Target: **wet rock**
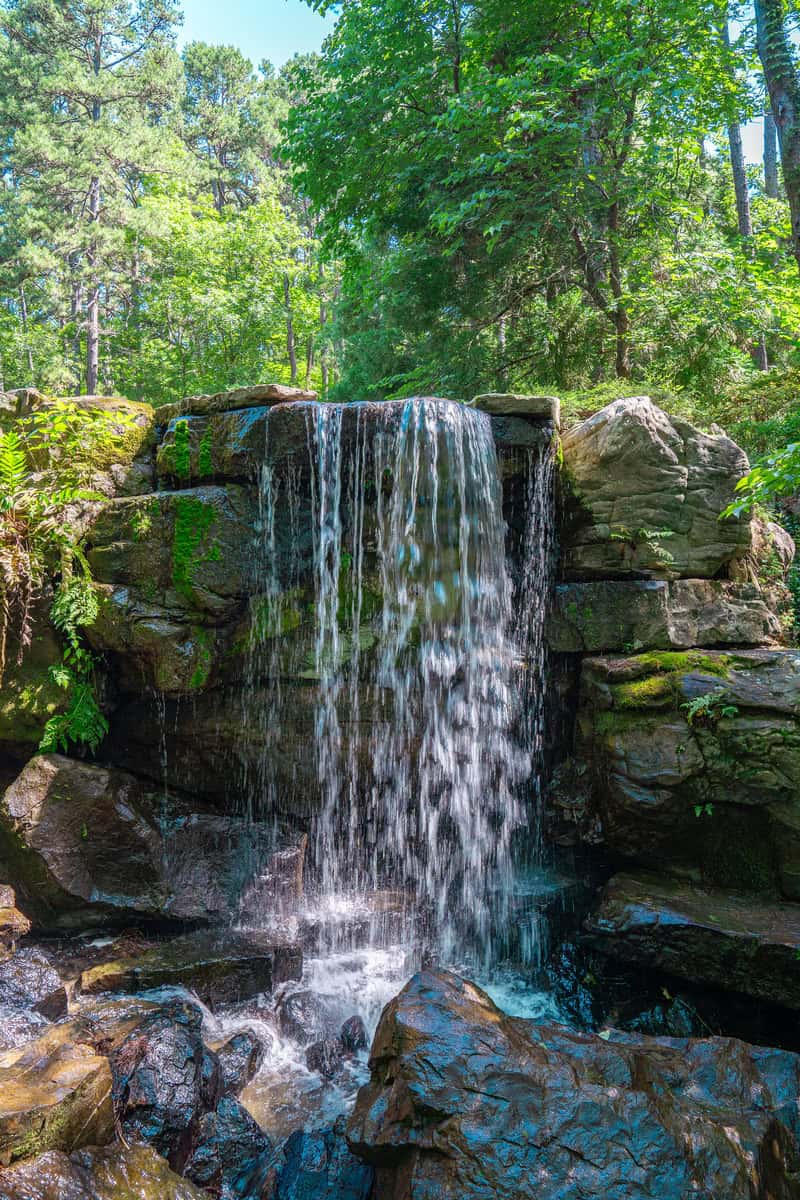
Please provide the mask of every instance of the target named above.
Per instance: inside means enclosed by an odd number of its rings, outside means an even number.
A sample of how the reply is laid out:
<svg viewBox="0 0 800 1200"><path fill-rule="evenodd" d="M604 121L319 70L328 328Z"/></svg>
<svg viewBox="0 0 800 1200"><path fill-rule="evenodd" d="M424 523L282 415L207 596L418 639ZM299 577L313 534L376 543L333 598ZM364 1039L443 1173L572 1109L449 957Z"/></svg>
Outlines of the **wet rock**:
<svg viewBox="0 0 800 1200"><path fill-rule="evenodd" d="M444 1200L566 1200L617 1196L640 1200L682 1200L695 1195L706 1200L752 1200L753 1195L794 1197L800 1158L795 1102L800 1084L800 1058L791 1053L755 1047L730 1039L661 1039L610 1031L604 1037L503 1015L480 989L446 972L422 972L385 1009L371 1050L372 1081L362 1089L346 1130L351 1149L376 1167L375 1194L399 1200L428 1196Z"/></svg>
<svg viewBox="0 0 800 1200"><path fill-rule="evenodd" d="M373 1195L372 1189L374 1178L373 1169L350 1153L344 1134L344 1121L340 1118L331 1129L313 1132L301 1130L292 1133L283 1146L278 1161L271 1167L262 1200L369 1200Z"/></svg>
<svg viewBox="0 0 800 1200"><path fill-rule="evenodd" d="M216 1110L203 1116L197 1128L192 1152L184 1169L185 1176L220 1200L240 1200L251 1197L255 1200L261 1197L273 1144L243 1106L235 1098L227 1097L221 1100Z"/></svg>
<svg viewBox="0 0 800 1200"><path fill-rule="evenodd" d="M0 1004L0 1052L16 1048L36 1039L47 1027L49 1023L47 1018L31 1010L19 1011Z"/></svg>
<svg viewBox="0 0 800 1200"><path fill-rule="evenodd" d="M748 469L746 454L724 434L706 435L677 417L669 417L644 396L615 401L562 435L564 475L572 497L563 539L563 563L569 579L626 578L714 578L750 545L750 528L747 520L720 520L720 515L733 498L735 485Z"/></svg>
<svg viewBox="0 0 800 1200"><path fill-rule="evenodd" d="M765 902L714 889L701 888L662 877L623 875L615 876L605 888L596 911L587 919L586 927L593 947L621 961L699 983L737 991L795 1009L800 1009L800 905Z"/></svg>
<svg viewBox="0 0 800 1200"><path fill-rule="evenodd" d="M586 811L576 813L580 836L587 834L617 855L642 867L693 870L709 885L800 898L800 821L796 801L800 788L800 654L791 650L653 652L629 658L593 657L583 662L577 721L576 757L591 783L593 823ZM570 815L560 806L560 820Z"/></svg>
<svg viewBox="0 0 800 1200"><path fill-rule="evenodd" d="M80 993L88 995L114 991L137 992L165 986L182 986L194 991L203 1002L212 1008L236 1003L263 992L270 992L277 983L300 978L302 973L302 950L294 943L276 943L267 936L200 932L160 944L139 956L101 964L82 973L79 982Z"/></svg>
<svg viewBox="0 0 800 1200"><path fill-rule="evenodd" d="M363 1021L360 1016L354 1015L343 1023L340 1034L340 1041L346 1053L354 1053L367 1048L368 1042L367 1032Z"/></svg>
<svg viewBox="0 0 800 1200"><path fill-rule="evenodd" d="M128 772L110 769L49 753L32 758L0 799L0 863L25 896L25 904L40 928L66 929L127 920L205 920L229 912L247 878L247 861L272 863L273 833L244 821L174 795L164 797ZM302 853L284 870L293 887L302 876ZM164 825L168 830L168 843L164 842ZM274 878L283 878L277 865Z"/></svg>
<svg viewBox="0 0 800 1200"><path fill-rule="evenodd" d="M0 1164L7 1165L11 1162L50 1150L71 1151L86 1145L102 1145L113 1137L113 1114L111 1098L111 1074L108 1061L85 1046L53 1042L46 1032L40 1039L0 1055Z"/></svg>
<svg viewBox="0 0 800 1200"><path fill-rule="evenodd" d="M265 1053L263 1044L253 1029L246 1029L237 1032L223 1042L212 1046L220 1065L222 1094L228 1096L235 1096L247 1086L257 1073L264 1059Z"/></svg>
<svg viewBox="0 0 800 1200"><path fill-rule="evenodd" d="M16 898L13 888L7 885L0 885L0 958L4 954L11 954L15 950L17 941L30 932L31 924L29 920L16 906Z"/></svg>
<svg viewBox="0 0 800 1200"><path fill-rule="evenodd" d="M172 1172L165 1160L149 1147L143 1145L115 1146L82 1150L70 1156L58 1151L50 1151L0 1173L0 1200L207 1200L208 1194Z"/></svg>
<svg viewBox="0 0 800 1200"><path fill-rule="evenodd" d="M327 1037L332 1037L336 1034L335 1022L331 1014L329 1004L325 997L307 990L298 990L287 993L281 997L277 1007L277 1016L282 1033L302 1045L321 1040Z"/></svg>
<svg viewBox="0 0 800 1200"><path fill-rule="evenodd" d="M688 580L627 580L568 583L556 586L554 607L548 624L547 635L551 649L561 652L596 652L684 649L700 646L754 646L781 639L781 623L755 584L713 580Z"/></svg>
<svg viewBox="0 0 800 1200"><path fill-rule="evenodd" d="M113 1077L113 1093L116 1112L126 1139L145 1141L166 1157L174 1169L181 1170L189 1156L199 1119L217 1103L219 1091L219 1070L202 1040L202 1012L194 1005L177 1001L144 1016L110 1052L109 1060Z"/></svg>
<svg viewBox="0 0 800 1200"><path fill-rule="evenodd" d="M312 1044L306 1052L306 1063L309 1070L317 1072L325 1079L333 1079L341 1070L343 1059L343 1046L339 1038L321 1040Z"/></svg>
<svg viewBox="0 0 800 1200"><path fill-rule="evenodd" d="M639 1013L625 1022L624 1028L630 1031L657 1036L678 1038L701 1037L708 1033L708 1029L694 1006L691 1002L680 997L676 997L670 1000Z"/></svg>
<svg viewBox="0 0 800 1200"><path fill-rule="evenodd" d="M56 1020L66 1013L68 1005L66 990L60 977L47 954L37 947L29 947L18 951L14 956L0 963L0 1006L19 1011L31 1010L51 1020Z"/></svg>

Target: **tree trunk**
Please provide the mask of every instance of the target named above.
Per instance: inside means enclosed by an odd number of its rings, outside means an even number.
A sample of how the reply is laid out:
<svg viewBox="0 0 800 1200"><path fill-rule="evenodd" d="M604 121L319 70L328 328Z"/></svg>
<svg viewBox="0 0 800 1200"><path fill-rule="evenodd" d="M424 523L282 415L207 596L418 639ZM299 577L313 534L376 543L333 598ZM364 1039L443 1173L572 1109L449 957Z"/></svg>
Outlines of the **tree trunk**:
<svg viewBox="0 0 800 1200"><path fill-rule="evenodd" d="M287 345L287 349L290 365L290 376L291 384L295 385L297 381L297 365L296 348L291 301L290 282L288 274L284 272L283 281Z"/></svg>
<svg viewBox="0 0 800 1200"><path fill-rule="evenodd" d="M764 179L765 193L768 198L778 199L778 166L777 133L774 116L769 108L764 113L763 147Z"/></svg>
<svg viewBox="0 0 800 1200"><path fill-rule="evenodd" d="M87 345L86 390L89 395L96 394L98 389L100 328L99 312L100 308L100 284L97 278L97 243L93 237L87 258L90 277L87 310ZM90 220L98 222L100 208L100 189L99 180L95 178L91 181L89 208Z"/></svg>
<svg viewBox="0 0 800 1200"><path fill-rule="evenodd" d="M24 286L20 285L19 291L20 299L20 312L23 331L25 335L26 347L26 353L28 364L29 374L29 383L32 387L35 383L34 374L34 364L31 346L28 337L28 320L27 303L24 290Z"/></svg>
<svg viewBox="0 0 800 1200"><path fill-rule="evenodd" d="M740 126L739 121L732 121L728 126L728 136L739 234L744 238L751 238L753 233L747 178ZM727 20L722 25L722 37L726 50L730 50L730 38ZM731 79L735 78L731 70Z"/></svg>
<svg viewBox="0 0 800 1200"><path fill-rule="evenodd" d="M795 65L792 42L784 17L784 0L755 0L758 53L761 61L777 130L785 188L790 209L792 233L792 251L800 269L800 75Z"/></svg>
<svg viewBox="0 0 800 1200"><path fill-rule="evenodd" d="M618 244L620 221L619 205L615 202L611 207L609 214L610 244L610 258L609 281L614 303L610 315L614 325L616 338L615 361L615 370L617 378L630 378L630 348L629 341L630 323L623 296L622 275Z"/></svg>

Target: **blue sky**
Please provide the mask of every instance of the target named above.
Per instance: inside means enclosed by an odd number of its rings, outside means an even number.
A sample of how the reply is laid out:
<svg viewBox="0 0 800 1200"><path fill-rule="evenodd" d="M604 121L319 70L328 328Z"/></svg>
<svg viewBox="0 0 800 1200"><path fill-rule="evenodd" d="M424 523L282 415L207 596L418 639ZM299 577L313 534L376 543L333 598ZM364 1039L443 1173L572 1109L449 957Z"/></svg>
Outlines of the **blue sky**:
<svg viewBox="0 0 800 1200"><path fill-rule="evenodd" d="M184 22L180 36L180 43L197 40L215 43L234 44L257 65L265 57L278 67L296 52L318 50L326 33L334 25L333 17L322 18L301 0L183 0Z"/></svg>

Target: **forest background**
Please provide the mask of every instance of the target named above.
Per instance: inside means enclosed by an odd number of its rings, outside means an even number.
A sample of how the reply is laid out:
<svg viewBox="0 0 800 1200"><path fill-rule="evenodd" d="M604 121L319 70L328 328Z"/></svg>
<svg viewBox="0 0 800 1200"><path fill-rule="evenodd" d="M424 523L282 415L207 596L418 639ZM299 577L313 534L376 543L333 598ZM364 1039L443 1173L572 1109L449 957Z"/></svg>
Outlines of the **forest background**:
<svg viewBox="0 0 800 1200"><path fill-rule="evenodd" d="M181 12L176 0L6 0L0 6L0 121L3 161L0 194L0 390L33 385L51 394L116 393L153 404L267 378L315 386L326 399L368 399L420 393L466 398L488 390L557 391L576 415L621 394L643 391L706 427L720 421L757 457L800 440L800 80L797 67L797 0L766 0L740 5L717 0L351 0L313 5L339 17L320 54L297 57L279 69L249 61L236 47L193 42L176 51ZM745 163L740 128L753 117L764 117L764 162Z"/></svg>

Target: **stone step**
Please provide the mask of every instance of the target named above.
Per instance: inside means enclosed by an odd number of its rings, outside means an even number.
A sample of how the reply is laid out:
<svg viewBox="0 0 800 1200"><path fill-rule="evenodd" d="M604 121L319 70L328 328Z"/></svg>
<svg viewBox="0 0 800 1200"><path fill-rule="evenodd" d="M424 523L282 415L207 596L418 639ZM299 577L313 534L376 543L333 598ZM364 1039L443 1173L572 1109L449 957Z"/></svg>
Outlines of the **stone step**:
<svg viewBox="0 0 800 1200"><path fill-rule="evenodd" d="M800 1011L800 905L702 887L656 875L618 874L607 884L598 906L585 925L591 945L604 954L637 967L659 971L696 983L739 992Z"/></svg>

